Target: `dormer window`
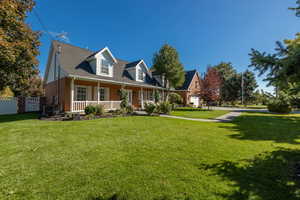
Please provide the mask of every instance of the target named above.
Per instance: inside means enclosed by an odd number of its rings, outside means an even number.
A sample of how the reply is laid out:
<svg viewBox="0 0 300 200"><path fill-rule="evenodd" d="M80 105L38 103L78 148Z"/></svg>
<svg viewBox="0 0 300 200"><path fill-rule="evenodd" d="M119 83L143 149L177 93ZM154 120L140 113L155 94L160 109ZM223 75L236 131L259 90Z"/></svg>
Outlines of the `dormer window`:
<svg viewBox="0 0 300 200"><path fill-rule="evenodd" d="M109 71L110 63L106 60L102 60L101 71L102 75L103 74L109 75Z"/></svg>
<svg viewBox="0 0 300 200"><path fill-rule="evenodd" d="M140 81L144 81L144 73L142 69L140 67L138 70L138 78Z"/></svg>

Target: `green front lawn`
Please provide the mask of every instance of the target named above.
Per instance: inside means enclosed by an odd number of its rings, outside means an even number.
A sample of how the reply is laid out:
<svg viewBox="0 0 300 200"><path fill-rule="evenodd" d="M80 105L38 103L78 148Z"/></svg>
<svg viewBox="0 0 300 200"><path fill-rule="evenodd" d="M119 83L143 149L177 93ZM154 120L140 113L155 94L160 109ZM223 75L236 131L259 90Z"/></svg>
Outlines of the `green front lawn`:
<svg viewBox="0 0 300 200"><path fill-rule="evenodd" d="M184 117L189 118L207 119L214 119L218 117L226 114L230 112L231 111L221 110L198 110L200 111L194 110L176 110L171 112L171 115L176 116Z"/></svg>
<svg viewBox="0 0 300 200"><path fill-rule="evenodd" d="M299 180L295 175L295 163L300 161L300 115L276 115L253 113L247 113L230 123L211 123L190 121L157 117L137 117L111 118L86 121L54 122L36 120L34 115L0 116L0 199L42 199L72 199L95 200L123 199L132 200L162 200L170 199L183 200L187 199L224 200L299 200Z"/></svg>

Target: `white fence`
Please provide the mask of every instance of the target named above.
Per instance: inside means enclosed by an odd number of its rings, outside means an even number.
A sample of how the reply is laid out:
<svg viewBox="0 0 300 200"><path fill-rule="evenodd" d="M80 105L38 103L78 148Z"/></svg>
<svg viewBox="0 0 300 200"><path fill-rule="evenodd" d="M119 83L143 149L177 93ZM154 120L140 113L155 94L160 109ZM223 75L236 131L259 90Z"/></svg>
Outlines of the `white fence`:
<svg viewBox="0 0 300 200"><path fill-rule="evenodd" d="M26 97L25 100L25 112L35 112L40 110L40 98L38 97Z"/></svg>
<svg viewBox="0 0 300 200"><path fill-rule="evenodd" d="M103 105L104 109L107 110L111 110L120 109L120 105L121 101L98 101L100 102L94 101L73 101L73 112L79 112L84 111L85 107L89 105L95 105L100 104L98 105Z"/></svg>
<svg viewBox="0 0 300 200"><path fill-rule="evenodd" d="M18 110L18 99L16 98L6 98L0 97L0 114L16 114Z"/></svg>
<svg viewBox="0 0 300 200"><path fill-rule="evenodd" d="M24 97L10 98L6 98L0 97L0 115L3 114L14 114L18 113L18 110L20 113L27 112L35 112L40 111L40 97Z"/></svg>

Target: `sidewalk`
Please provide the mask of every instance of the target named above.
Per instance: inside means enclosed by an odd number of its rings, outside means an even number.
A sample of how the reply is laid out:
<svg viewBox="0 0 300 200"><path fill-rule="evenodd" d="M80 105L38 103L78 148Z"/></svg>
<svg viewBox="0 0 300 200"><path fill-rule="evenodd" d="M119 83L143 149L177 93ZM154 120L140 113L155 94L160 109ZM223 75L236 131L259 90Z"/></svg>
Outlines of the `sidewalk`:
<svg viewBox="0 0 300 200"><path fill-rule="evenodd" d="M159 115L162 117L178 119L188 120L193 121L210 122L228 122L232 121L235 117L237 117L241 115L241 112L231 112L229 113L228 113L222 116L218 117L215 119L200 119L190 118L182 117L167 115Z"/></svg>

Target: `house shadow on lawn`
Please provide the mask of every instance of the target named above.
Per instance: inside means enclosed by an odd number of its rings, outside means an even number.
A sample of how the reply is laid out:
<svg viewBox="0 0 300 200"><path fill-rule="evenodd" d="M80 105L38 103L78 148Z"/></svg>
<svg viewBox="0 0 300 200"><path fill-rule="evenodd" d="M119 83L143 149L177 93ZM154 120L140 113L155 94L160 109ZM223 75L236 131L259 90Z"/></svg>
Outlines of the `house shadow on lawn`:
<svg viewBox="0 0 300 200"><path fill-rule="evenodd" d="M0 115L0 123L10 122L19 121L30 120L34 119L38 119L38 114L34 113L28 113L24 114L18 114L4 115Z"/></svg>
<svg viewBox="0 0 300 200"><path fill-rule="evenodd" d="M236 133L229 136L236 139L246 140L263 141L273 141L279 143L300 144L300 117L284 115L271 115L267 113L262 113L248 112L253 115L243 115L234 119L231 123L235 125L230 127L226 126L221 126L221 128L225 128L233 131L237 131L239 133Z"/></svg>
<svg viewBox="0 0 300 200"><path fill-rule="evenodd" d="M237 162L227 161L209 165L205 164L202 164L199 169L208 171L214 175L222 176L225 180L229 180L233 187L235 187L234 191L230 193L222 193L217 194L225 199L232 200L247 200L251 199L256 200L256 199L273 200L300 200L300 150L281 149L275 151L261 154L250 160L242 160Z"/></svg>

